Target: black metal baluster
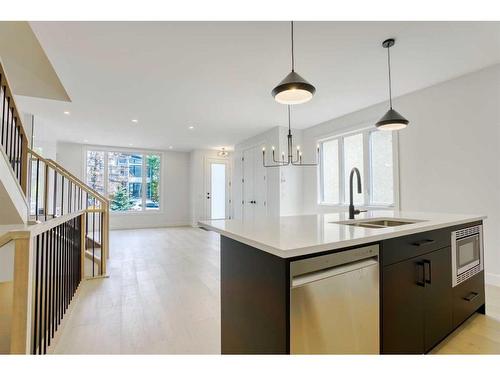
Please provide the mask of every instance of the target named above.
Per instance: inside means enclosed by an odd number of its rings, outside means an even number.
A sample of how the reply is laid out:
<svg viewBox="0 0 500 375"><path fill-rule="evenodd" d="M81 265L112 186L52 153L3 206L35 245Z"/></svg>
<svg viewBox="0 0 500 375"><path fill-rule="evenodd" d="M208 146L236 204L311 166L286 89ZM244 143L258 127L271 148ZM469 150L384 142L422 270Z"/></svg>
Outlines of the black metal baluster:
<svg viewBox="0 0 500 375"><path fill-rule="evenodd" d="M102 238L103 230L103 213L101 212L99 213L100 229L99 237L100 249L100 268L99 268L101 277L103 274L103 259L104 255L103 250L103 236Z"/></svg>
<svg viewBox="0 0 500 375"><path fill-rule="evenodd" d="M54 170L54 176L53 195L53 218L57 217L56 216L57 200L57 172L58 171Z"/></svg>
<svg viewBox="0 0 500 375"><path fill-rule="evenodd" d="M76 256L76 216L73 220L72 233L73 233L72 237L73 241L72 246L72 257L73 261L72 274L73 296L75 295L76 289L76 277L77 273L76 270L76 266L77 264L75 254Z"/></svg>
<svg viewBox="0 0 500 375"><path fill-rule="evenodd" d="M18 136L17 131L17 119L14 115L12 126L13 126L12 133L13 131L12 146L11 145L12 153L12 157L11 166L13 170L15 175L17 176L16 163L16 149Z"/></svg>
<svg viewBox="0 0 500 375"><path fill-rule="evenodd" d="M15 129L14 120L14 111L12 107L11 120L11 122L9 127L10 129L10 134L9 151L8 155L10 164L13 168L13 146L15 138L15 134L14 133Z"/></svg>
<svg viewBox="0 0 500 375"><path fill-rule="evenodd" d="M43 354L43 348L44 338L43 334L44 330L44 315L43 313L44 307L43 303L45 290L44 279L44 265L45 261L44 246L44 239L45 235L43 232L41 235L41 253L40 276L40 283L41 287L40 300L40 312L39 317L40 315L39 324L39 350L40 354Z"/></svg>
<svg viewBox="0 0 500 375"><path fill-rule="evenodd" d="M19 146L18 165L18 178L20 182L22 178L23 162L23 141L22 134L19 138L18 143L19 141Z"/></svg>
<svg viewBox="0 0 500 375"><path fill-rule="evenodd" d="M0 96L2 96L2 104L1 102L2 109L1 107L2 115L2 122L0 130L0 145L4 146L3 145L3 137L4 123L4 119L5 97L6 92L3 88L2 81L2 76L0 73Z"/></svg>
<svg viewBox="0 0 500 375"><path fill-rule="evenodd" d="M15 145L14 150L15 148L14 155L14 168L15 174L19 181L19 174L18 176L19 166L19 161L18 157L19 147L20 129L19 125L18 124L18 119L16 118L15 117L16 121L15 127L16 131Z"/></svg>
<svg viewBox="0 0 500 375"><path fill-rule="evenodd" d="M95 277L95 231L95 201L94 204L94 210L92 213L92 276Z"/></svg>
<svg viewBox="0 0 500 375"><path fill-rule="evenodd" d="M49 168L46 162L44 160L44 170L43 174L44 178L43 181L44 190L43 201L43 208L44 220L47 221L48 217L47 207L48 197L48 182Z"/></svg>
<svg viewBox="0 0 500 375"><path fill-rule="evenodd" d="M3 88L3 94L4 92L2 107L2 127L1 140L2 146L5 146L5 133L6 113L6 103L7 99L6 94L6 86L2 86Z"/></svg>
<svg viewBox="0 0 500 375"><path fill-rule="evenodd" d="M59 255L58 256L58 264L59 262L58 269L58 305L58 323L60 323L62 319L62 309L63 303L62 292L63 290L62 285L63 287L62 278L62 266L63 262L62 247L62 225L61 223L58 227L58 241L57 250Z"/></svg>
<svg viewBox="0 0 500 375"><path fill-rule="evenodd" d="M61 211L60 213L62 217L64 214L64 177L65 176L61 175L61 186L62 184L61 191Z"/></svg>
<svg viewBox="0 0 500 375"><path fill-rule="evenodd" d="M5 153L8 154L9 138L9 133L10 105L10 99L8 96L7 98L6 116L5 123L5 130L4 147Z"/></svg>
<svg viewBox="0 0 500 375"><path fill-rule="evenodd" d="M51 298L51 338L55 337L54 336L56 323L55 322L55 300L56 282L55 284L56 276L55 247L55 233L56 227L51 229L51 248L52 266L51 281L52 285Z"/></svg>
<svg viewBox="0 0 500 375"><path fill-rule="evenodd" d="M36 177L35 182L36 180L35 195L35 220L38 220L38 205L39 187L39 167L40 161L37 157L36 162Z"/></svg>
<svg viewBox="0 0 500 375"><path fill-rule="evenodd" d="M7 110L6 129L6 135L4 147L5 152L9 157L8 153L9 149L9 127L10 109L10 99L11 98L7 97Z"/></svg>
<svg viewBox="0 0 500 375"><path fill-rule="evenodd" d="M48 271L50 261L48 255L48 233L44 233L44 252L45 256L44 273L45 284L44 303L44 342L43 353L45 354L47 350L48 324L48 294L49 290L48 281Z"/></svg>
<svg viewBox="0 0 500 375"><path fill-rule="evenodd" d="M71 180L68 180L68 213L71 213L72 211L71 203L72 187L73 184Z"/></svg>
<svg viewBox="0 0 500 375"><path fill-rule="evenodd" d="M46 310L47 314L46 318L47 324L47 331L46 335L47 343L47 347L51 346L50 345L51 339L51 305L52 287L53 287L51 278L52 272L52 262L51 243L52 239L51 238L51 230L46 232L47 236L47 259L48 267L47 278L47 298L46 296L47 303Z"/></svg>
<svg viewBox="0 0 500 375"><path fill-rule="evenodd" d="M68 309L70 298L69 299L70 294L69 273L70 256L69 258L69 243L68 239L69 229L69 223L65 221L65 228L66 226L65 232L65 236L66 250L65 248L66 254L66 262L65 266L66 272L66 311Z"/></svg>

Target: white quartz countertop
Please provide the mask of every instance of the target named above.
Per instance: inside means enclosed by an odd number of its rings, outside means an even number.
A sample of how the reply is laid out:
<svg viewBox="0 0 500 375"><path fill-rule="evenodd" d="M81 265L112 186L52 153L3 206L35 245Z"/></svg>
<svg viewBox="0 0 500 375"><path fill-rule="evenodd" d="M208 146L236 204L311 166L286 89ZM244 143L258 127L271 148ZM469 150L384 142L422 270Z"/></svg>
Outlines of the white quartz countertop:
<svg viewBox="0 0 500 375"><path fill-rule="evenodd" d="M347 212L311 215L289 216L270 218L262 218L252 221L247 221L235 219L225 220L213 220L199 221L201 226L219 233L227 237L283 258L287 258L317 253L324 251L359 245L436 229L483 220L487 216L475 215L430 213L395 211L378 210L364 213L356 216L356 221L375 218L418 220L418 222L399 226L383 228L369 228L346 225L334 222L349 220Z"/></svg>

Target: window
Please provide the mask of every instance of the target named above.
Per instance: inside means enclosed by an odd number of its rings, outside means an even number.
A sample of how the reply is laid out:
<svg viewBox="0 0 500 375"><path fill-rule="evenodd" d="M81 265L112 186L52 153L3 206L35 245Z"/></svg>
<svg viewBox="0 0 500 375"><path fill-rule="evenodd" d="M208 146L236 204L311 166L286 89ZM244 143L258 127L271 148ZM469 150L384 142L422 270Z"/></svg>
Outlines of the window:
<svg viewBox="0 0 500 375"><path fill-rule="evenodd" d="M354 185L354 204L368 206L394 206L395 200L395 175L394 171L395 165L395 157L393 144L395 133L369 129L332 138L321 142L320 175L320 203L334 205L349 205L349 176L353 167L358 168L363 182L363 194L357 194L356 185Z"/></svg>
<svg viewBox="0 0 500 375"><path fill-rule="evenodd" d="M112 211L134 211L159 210L160 206L159 186L160 180L160 155L154 154L131 153L111 151L89 150L87 154L86 164L87 178L87 184L91 187L109 198Z"/></svg>

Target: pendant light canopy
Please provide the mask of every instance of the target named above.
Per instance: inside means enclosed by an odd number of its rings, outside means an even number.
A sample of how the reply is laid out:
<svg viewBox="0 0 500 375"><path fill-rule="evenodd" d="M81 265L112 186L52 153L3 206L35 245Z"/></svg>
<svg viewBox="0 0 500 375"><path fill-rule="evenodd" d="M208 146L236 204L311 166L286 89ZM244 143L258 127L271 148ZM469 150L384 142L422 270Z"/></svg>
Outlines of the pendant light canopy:
<svg viewBox="0 0 500 375"><path fill-rule="evenodd" d="M276 101L282 104L292 105L305 103L311 99L316 91L315 87L294 71L294 36L293 21L291 21L291 71L272 91L272 95Z"/></svg>
<svg viewBox="0 0 500 375"><path fill-rule="evenodd" d="M381 130L385 130L390 131L398 130L406 128L410 121L408 120L395 110L392 107L392 91L390 53L390 47L394 46L396 40L392 39L386 39L382 44L383 48L387 48L388 58L388 69L389 91L389 96L390 108L380 120L376 123L376 127Z"/></svg>

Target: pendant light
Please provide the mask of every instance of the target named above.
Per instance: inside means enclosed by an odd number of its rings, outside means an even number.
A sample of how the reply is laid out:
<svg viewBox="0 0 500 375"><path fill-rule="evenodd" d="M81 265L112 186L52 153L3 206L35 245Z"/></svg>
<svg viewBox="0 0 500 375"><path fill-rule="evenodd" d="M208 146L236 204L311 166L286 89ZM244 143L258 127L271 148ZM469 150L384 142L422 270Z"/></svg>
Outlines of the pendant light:
<svg viewBox="0 0 500 375"><path fill-rule="evenodd" d="M309 163L303 163L302 158L302 153L300 150L300 146L296 146L296 155L294 160L293 149L293 137L291 132L290 109L290 105L288 105L288 124L287 147L287 156L283 151L281 155L281 160L276 160L275 153L275 146L272 147L272 155L274 164L266 165L265 157L266 155L266 150L263 146L262 152L263 162L263 166L267 168L272 167L279 167L291 165L296 166L317 166L319 162ZM317 160L319 155L319 146L317 146Z"/></svg>
<svg viewBox="0 0 500 375"><path fill-rule="evenodd" d="M277 102L289 105L305 103L311 99L315 92L316 88L294 71L294 34L293 21L291 21L291 71L272 91L272 95Z"/></svg>
<svg viewBox="0 0 500 375"><path fill-rule="evenodd" d="M388 70L389 92L389 98L390 108L385 114L375 125L378 129L390 131L403 129L406 128L409 123L410 122L399 113L393 109L392 104L392 91L391 72L390 51L390 47L394 46L396 40L392 39L386 39L382 44L383 48L387 48L388 60Z"/></svg>
<svg viewBox="0 0 500 375"><path fill-rule="evenodd" d="M221 151L220 151L216 154L219 156L225 157L228 156L228 152L226 151L224 147L223 148L222 146Z"/></svg>

